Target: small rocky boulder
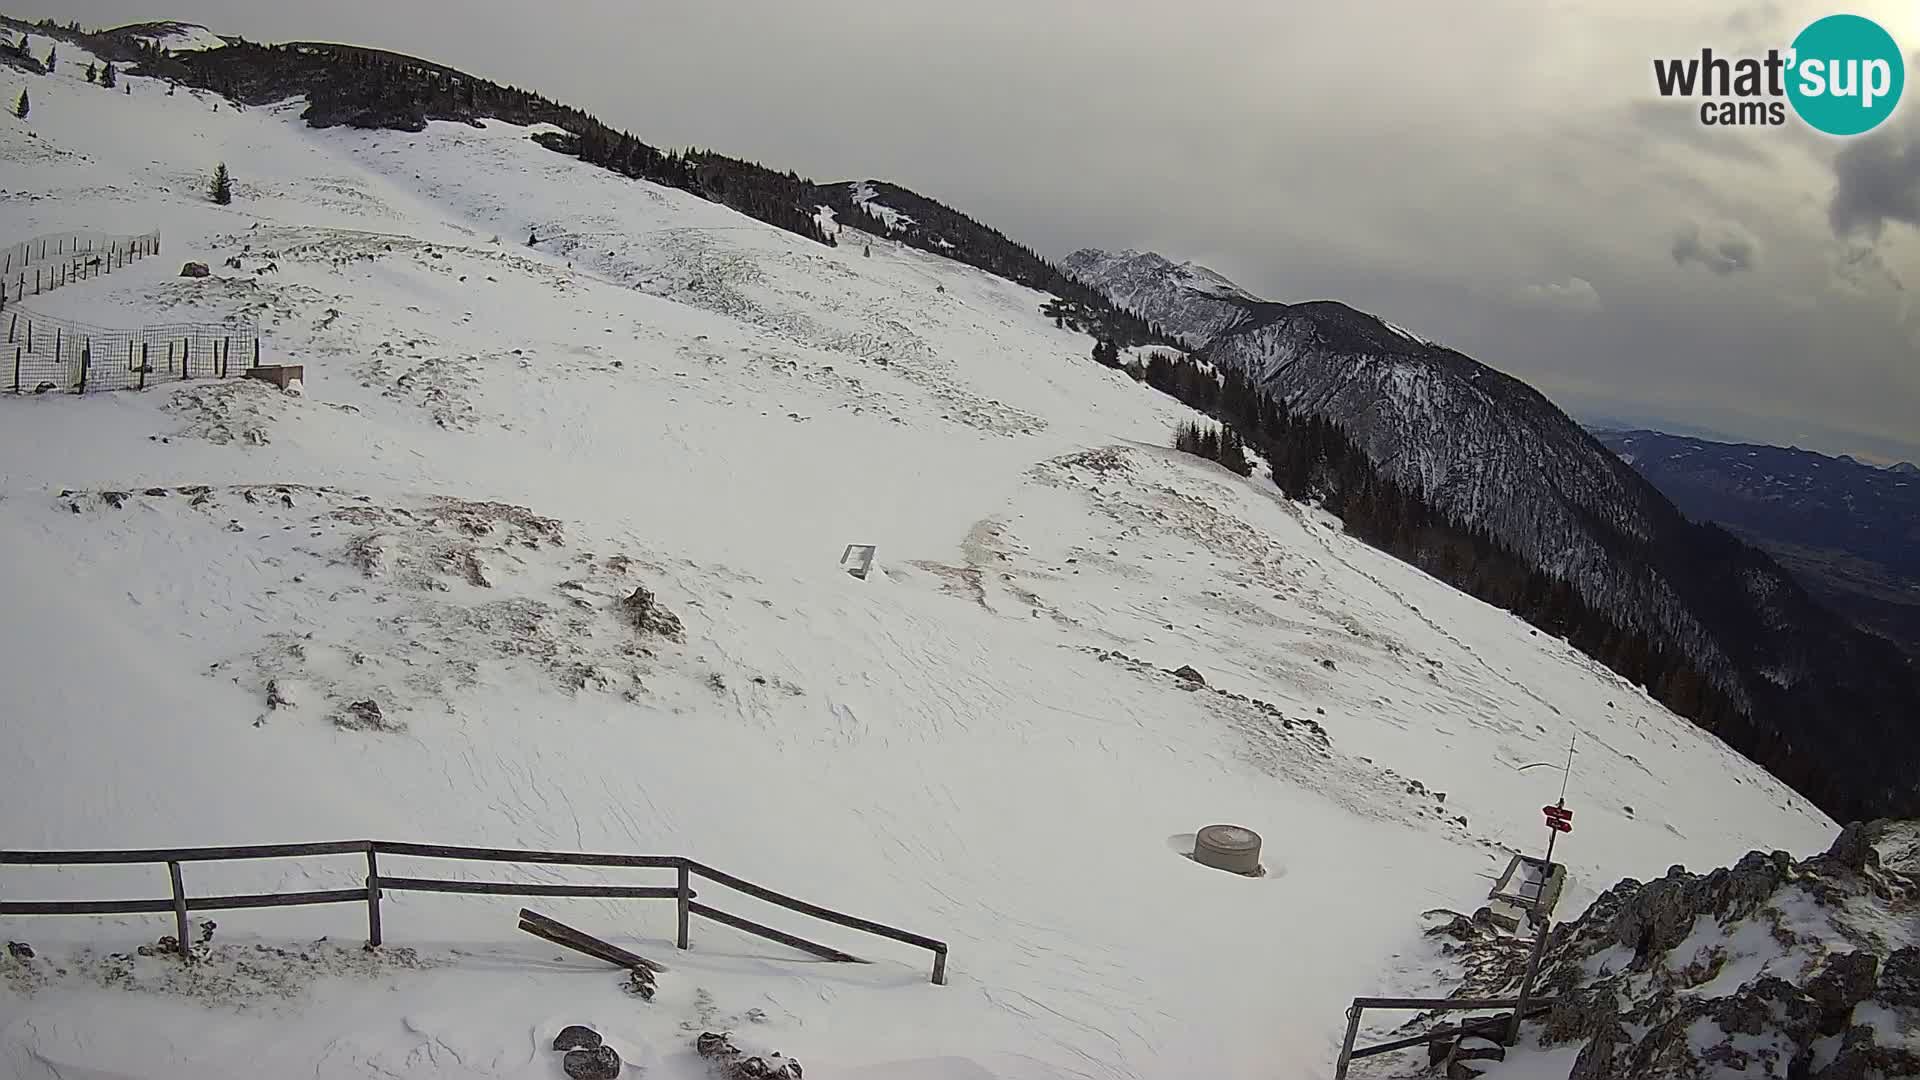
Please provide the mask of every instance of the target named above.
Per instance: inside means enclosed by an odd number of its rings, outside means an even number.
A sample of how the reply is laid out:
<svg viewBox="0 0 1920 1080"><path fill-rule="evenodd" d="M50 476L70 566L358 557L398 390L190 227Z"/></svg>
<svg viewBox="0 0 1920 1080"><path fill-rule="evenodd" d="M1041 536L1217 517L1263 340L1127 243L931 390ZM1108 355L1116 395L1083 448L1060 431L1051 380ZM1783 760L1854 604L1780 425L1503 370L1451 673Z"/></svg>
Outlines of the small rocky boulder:
<svg viewBox="0 0 1920 1080"><path fill-rule="evenodd" d="M621 1074L622 1062L617 1052L604 1044L590 1049L576 1049L567 1052L563 1060L563 1071L573 1080L614 1080Z"/></svg>
<svg viewBox="0 0 1920 1080"><path fill-rule="evenodd" d="M658 604L653 593L642 586L635 589L633 593L619 602L619 606L626 620L637 632L654 634L676 641L682 640L684 635L683 625L677 615Z"/></svg>
<svg viewBox="0 0 1920 1080"><path fill-rule="evenodd" d="M568 1025L554 1039L552 1047L555 1051L592 1050L603 1045L603 1038L596 1030L583 1025Z"/></svg>
<svg viewBox="0 0 1920 1080"><path fill-rule="evenodd" d="M1197 686L1203 686L1207 684L1202 674L1190 665L1181 667L1173 672L1175 676L1190 684Z"/></svg>
<svg viewBox="0 0 1920 1080"><path fill-rule="evenodd" d="M211 276L211 269L206 263L194 262L187 262L183 266L179 276L186 278L205 278Z"/></svg>

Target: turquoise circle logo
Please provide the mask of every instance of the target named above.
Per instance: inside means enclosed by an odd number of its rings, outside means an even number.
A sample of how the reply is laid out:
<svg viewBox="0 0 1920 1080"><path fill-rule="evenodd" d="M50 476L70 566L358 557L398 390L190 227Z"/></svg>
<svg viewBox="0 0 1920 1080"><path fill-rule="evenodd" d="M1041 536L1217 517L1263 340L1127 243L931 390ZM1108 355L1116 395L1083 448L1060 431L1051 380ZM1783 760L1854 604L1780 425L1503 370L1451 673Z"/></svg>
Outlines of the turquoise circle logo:
<svg viewBox="0 0 1920 1080"><path fill-rule="evenodd" d="M1870 19L1850 14L1836 14L1819 19L1805 28L1792 42L1792 75L1787 90L1793 109L1810 126L1829 135L1852 136L1874 129L1890 115L1900 99L1904 85L1904 62L1898 45L1887 31Z"/></svg>

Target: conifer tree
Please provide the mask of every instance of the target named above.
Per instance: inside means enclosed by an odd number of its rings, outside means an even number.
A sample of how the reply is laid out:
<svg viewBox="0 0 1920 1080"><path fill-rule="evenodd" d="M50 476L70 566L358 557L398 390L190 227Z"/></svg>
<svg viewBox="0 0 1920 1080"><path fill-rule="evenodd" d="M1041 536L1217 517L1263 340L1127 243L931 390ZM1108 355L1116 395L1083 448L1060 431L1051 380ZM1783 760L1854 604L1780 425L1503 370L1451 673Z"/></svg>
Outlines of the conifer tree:
<svg viewBox="0 0 1920 1080"><path fill-rule="evenodd" d="M14 108L15 115L23 120L28 118L30 107L29 96L27 90L23 88Z"/></svg>
<svg viewBox="0 0 1920 1080"><path fill-rule="evenodd" d="M210 197L215 204L226 205L232 203L232 191L231 178L226 165L222 162L217 167L210 186Z"/></svg>
<svg viewBox="0 0 1920 1080"><path fill-rule="evenodd" d="M1231 427L1227 427L1222 430L1220 454L1218 460L1221 465L1241 476L1249 476L1252 471L1252 466L1244 451L1244 445L1239 437Z"/></svg>
<svg viewBox="0 0 1920 1080"><path fill-rule="evenodd" d="M116 69L112 63L108 62L102 70L100 76L99 85L105 88L114 88L117 83Z"/></svg>
<svg viewBox="0 0 1920 1080"><path fill-rule="evenodd" d="M98 81L98 70L95 64L90 62L86 71L85 76L88 82L93 83Z"/></svg>

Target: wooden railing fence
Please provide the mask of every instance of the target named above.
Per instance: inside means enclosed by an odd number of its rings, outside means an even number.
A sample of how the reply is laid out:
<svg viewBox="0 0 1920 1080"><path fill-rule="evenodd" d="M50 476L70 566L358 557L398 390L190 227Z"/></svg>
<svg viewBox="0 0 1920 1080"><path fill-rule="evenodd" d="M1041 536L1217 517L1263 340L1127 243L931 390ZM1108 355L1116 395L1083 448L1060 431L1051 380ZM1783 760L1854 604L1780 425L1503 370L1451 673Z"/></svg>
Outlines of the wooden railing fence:
<svg viewBox="0 0 1920 1080"><path fill-rule="evenodd" d="M1347 1080L1350 1062L1372 1056L1474 1036L1494 1040L1504 1047L1516 1044L1522 1022L1548 1013L1556 1003L1555 999L1534 997L1533 990L1550 932L1550 921L1536 911L1529 912L1529 921L1535 932L1522 980L1515 998L1414 998L1354 997L1347 1012L1347 1025L1333 1080ZM1455 1025L1439 1025L1423 1033L1365 1047L1355 1047L1363 1015L1367 1009L1429 1012L1511 1010L1500 1015L1467 1020Z"/></svg>
<svg viewBox="0 0 1920 1080"><path fill-rule="evenodd" d="M933 984L945 985L948 946L942 941L789 897L687 858L672 856L556 852L359 840L318 843L161 849L28 851L0 850L0 865L64 866L118 864L166 865L172 895L156 899L26 901L0 899L0 916L173 913L181 953L189 953L191 912L351 903L366 904L369 947L382 945L381 900L386 891L493 895L589 897L676 900L678 911L677 948L689 948L690 917L699 916L835 962L865 962L850 954L735 915L697 900L691 881L697 877L812 918L931 951ZM182 870L184 863L288 858L362 854L368 864L364 887L313 891L192 897L186 890ZM671 887L458 880L383 875L378 864L381 855L436 859L573 866L674 869L677 881Z"/></svg>

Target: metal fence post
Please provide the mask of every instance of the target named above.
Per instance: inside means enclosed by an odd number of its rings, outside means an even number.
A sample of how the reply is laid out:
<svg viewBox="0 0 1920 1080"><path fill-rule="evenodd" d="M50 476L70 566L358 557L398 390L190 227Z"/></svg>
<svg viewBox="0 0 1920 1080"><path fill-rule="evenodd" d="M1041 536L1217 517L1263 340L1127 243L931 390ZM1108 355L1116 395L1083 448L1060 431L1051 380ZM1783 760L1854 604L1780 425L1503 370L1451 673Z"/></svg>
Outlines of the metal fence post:
<svg viewBox="0 0 1920 1080"><path fill-rule="evenodd" d="M180 865L177 861L169 861L168 865L176 922L178 948L184 960L191 960L189 941L189 923Z"/></svg>

